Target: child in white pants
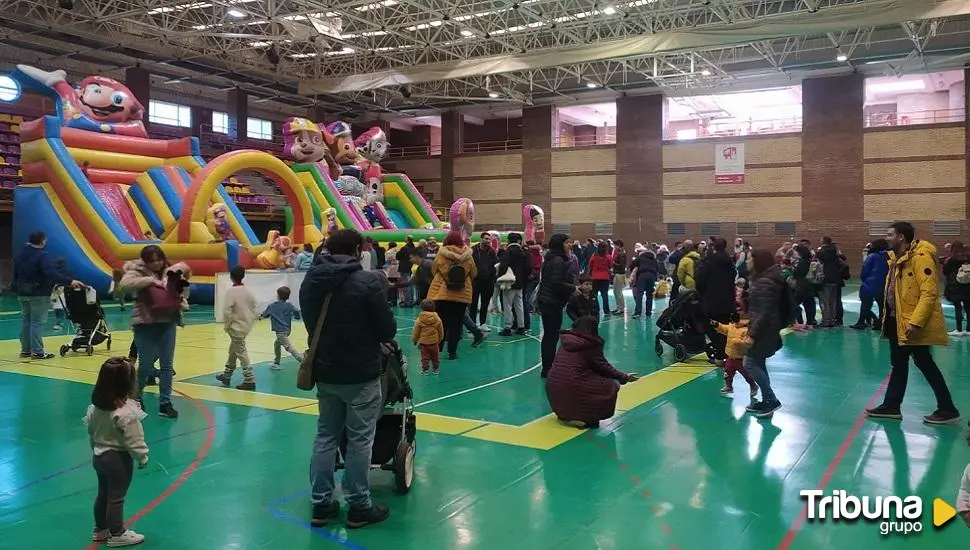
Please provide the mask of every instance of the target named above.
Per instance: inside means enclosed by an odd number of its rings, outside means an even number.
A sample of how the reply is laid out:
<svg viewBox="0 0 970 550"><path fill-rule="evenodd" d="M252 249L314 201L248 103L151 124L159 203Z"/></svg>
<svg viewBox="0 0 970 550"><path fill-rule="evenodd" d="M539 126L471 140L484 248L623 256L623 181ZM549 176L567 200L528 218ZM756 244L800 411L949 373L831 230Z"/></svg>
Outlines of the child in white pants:
<svg viewBox="0 0 970 550"><path fill-rule="evenodd" d="M261 315L260 319L271 318L271 328L276 336L274 343L274 362L271 368L275 370L281 370L281 351L284 349L294 357L297 361L302 362L304 356L294 348L289 338L292 326L292 319L300 319L300 311L288 301L291 295L291 291L286 285L277 289L277 301L269 305Z"/></svg>
<svg viewBox="0 0 970 550"><path fill-rule="evenodd" d="M226 291L224 311L224 328L230 339L230 344L227 361L224 372L216 377L225 387L230 385L232 376L238 362L242 367L244 380L236 389L251 391L255 391L256 387L253 370L251 366L246 345L246 338L251 330L256 318L256 300L252 293L242 283L246 271L240 266L235 266L230 271L230 278L233 283L232 287Z"/></svg>

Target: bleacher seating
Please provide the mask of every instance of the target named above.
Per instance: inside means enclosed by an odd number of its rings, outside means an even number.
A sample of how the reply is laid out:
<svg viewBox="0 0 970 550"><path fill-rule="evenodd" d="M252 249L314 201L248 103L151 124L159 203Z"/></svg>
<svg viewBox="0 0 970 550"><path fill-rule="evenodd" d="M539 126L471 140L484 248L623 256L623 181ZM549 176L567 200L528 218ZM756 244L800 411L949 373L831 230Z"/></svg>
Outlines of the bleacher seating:
<svg viewBox="0 0 970 550"><path fill-rule="evenodd" d="M0 113L0 200L11 200L13 188L22 181L21 156L19 141L20 126L24 121L23 116Z"/></svg>

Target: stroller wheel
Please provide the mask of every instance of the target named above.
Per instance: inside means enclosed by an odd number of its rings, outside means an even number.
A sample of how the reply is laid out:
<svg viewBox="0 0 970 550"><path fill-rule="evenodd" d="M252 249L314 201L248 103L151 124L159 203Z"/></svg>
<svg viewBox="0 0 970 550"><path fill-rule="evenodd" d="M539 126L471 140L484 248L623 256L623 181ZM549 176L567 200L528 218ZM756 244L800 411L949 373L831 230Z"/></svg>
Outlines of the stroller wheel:
<svg viewBox="0 0 970 550"><path fill-rule="evenodd" d="M662 356L664 352L664 350L663 346L660 342L659 340L655 342L655 351L658 357Z"/></svg>
<svg viewBox="0 0 970 550"><path fill-rule="evenodd" d="M88 356L92 356L94 352L94 350L93 346L87 346L86 349L86 353Z"/></svg>
<svg viewBox="0 0 970 550"><path fill-rule="evenodd" d="M402 439L399 443L395 454L394 465L395 484L398 491L403 494L408 492L413 482L413 461L416 449L416 444Z"/></svg>
<svg viewBox="0 0 970 550"><path fill-rule="evenodd" d="M682 344L678 344L675 348L675 359L678 361L684 361L688 359L688 355L686 347Z"/></svg>
<svg viewBox="0 0 970 550"><path fill-rule="evenodd" d="M66 345L62 345L59 349L60 356L62 357L66 356L66 353L71 349L70 346Z"/></svg>

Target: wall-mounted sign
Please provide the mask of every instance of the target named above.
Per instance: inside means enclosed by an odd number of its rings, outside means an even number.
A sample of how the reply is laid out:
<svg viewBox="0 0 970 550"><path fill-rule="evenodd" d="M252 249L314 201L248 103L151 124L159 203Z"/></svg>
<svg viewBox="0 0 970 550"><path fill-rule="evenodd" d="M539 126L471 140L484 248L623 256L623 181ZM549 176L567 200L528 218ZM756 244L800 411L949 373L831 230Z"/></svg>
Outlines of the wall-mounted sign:
<svg viewBox="0 0 970 550"><path fill-rule="evenodd" d="M716 184L743 184L745 181L744 143L720 143L715 145L715 174L714 176Z"/></svg>
<svg viewBox="0 0 970 550"><path fill-rule="evenodd" d="M19 84L12 78L8 75L4 74L0 76L0 102L12 102L19 99L21 95L21 89Z"/></svg>

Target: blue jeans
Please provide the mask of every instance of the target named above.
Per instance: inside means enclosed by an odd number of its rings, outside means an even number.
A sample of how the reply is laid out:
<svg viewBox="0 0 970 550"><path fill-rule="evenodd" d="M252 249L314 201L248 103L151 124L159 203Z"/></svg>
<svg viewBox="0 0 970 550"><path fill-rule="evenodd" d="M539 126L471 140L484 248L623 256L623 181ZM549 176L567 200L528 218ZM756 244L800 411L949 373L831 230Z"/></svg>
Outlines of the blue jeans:
<svg viewBox="0 0 970 550"><path fill-rule="evenodd" d="M139 324L133 326L134 342L137 348L138 362L139 396L141 395L146 383L153 375L155 361L159 362L158 386L160 399L158 404L162 405L171 403L174 355L176 340L176 324L172 323Z"/></svg>
<svg viewBox="0 0 970 550"><path fill-rule="evenodd" d="M317 384L317 394L319 410L318 429L310 465L311 501L313 505L325 505L333 501L335 459L341 435L346 429L347 447L344 459L345 467L342 485L346 500L352 508L366 509L372 506L368 478L376 426L382 410L382 400L380 378L366 383L341 385L331 384Z"/></svg>
<svg viewBox="0 0 970 550"><path fill-rule="evenodd" d="M766 358L745 355L743 359L743 365L744 367L760 388L762 395L763 402L773 404L778 401L771 387L769 377L766 366Z"/></svg>
<svg viewBox="0 0 970 550"><path fill-rule="evenodd" d="M648 316L652 315L655 286L655 281L649 280L646 282L640 282L639 279L632 289L635 306L634 315L642 315L644 306L644 298L646 303L646 308L645 312Z"/></svg>
<svg viewBox="0 0 970 550"><path fill-rule="evenodd" d="M43 329L47 320L50 301L50 296L22 296L20 300L22 315L22 323L20 336L21 348L21 353L30 353L34 355L44 355Z"/></svg>

